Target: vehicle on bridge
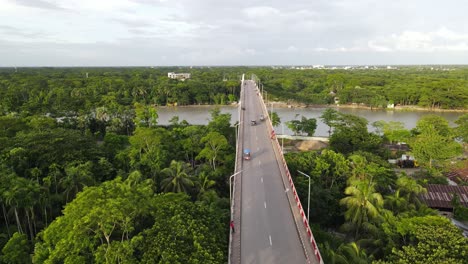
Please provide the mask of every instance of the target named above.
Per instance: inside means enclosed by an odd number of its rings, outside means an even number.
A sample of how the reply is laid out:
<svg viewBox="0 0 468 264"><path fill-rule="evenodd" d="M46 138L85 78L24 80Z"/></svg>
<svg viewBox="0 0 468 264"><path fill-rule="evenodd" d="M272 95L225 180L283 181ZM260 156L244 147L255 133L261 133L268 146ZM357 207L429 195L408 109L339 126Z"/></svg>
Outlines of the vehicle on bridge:
<svg viewBox="0 0 468 264"><path fill-rule="evenodd" d="M264 121L265 120L264 115L260 115L260 121Z"/></svg>
<svg viewBox="0 0 468 264"><path fill-rule="evenodd" d="M251 154L250 149L244 149L243 156L245 160L250 160L251 158Z"/></svg>
<svg viewBox="0 0 468 264"><path fill-rule="evenodd" d="M251 124L252 126L256 125L256 120L251 120Z"/></svg>

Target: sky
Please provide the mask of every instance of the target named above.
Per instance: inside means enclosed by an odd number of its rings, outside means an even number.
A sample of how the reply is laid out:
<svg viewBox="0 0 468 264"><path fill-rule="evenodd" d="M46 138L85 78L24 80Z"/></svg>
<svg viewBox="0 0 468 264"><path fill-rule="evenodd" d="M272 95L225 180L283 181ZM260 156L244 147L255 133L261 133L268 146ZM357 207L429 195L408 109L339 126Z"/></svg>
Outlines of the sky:
<svg viewBox="0 0 468 264"><path fill-rule="evenodd" d="M0 67L25 66L168 66L179 65L188 66L207 65L212 66L235 65L395 65L448 64L468 64L468 1L463 0L233 0L0 0Z"/></svg>

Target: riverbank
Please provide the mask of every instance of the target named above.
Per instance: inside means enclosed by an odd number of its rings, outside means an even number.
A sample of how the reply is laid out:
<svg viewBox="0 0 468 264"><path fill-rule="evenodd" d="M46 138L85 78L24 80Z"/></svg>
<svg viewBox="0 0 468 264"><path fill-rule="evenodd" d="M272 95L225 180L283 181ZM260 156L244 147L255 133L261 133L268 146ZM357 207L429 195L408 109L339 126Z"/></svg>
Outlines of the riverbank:
<svg viewBox="0 0 468 264"><path fill-rule="evenodd" d="M324 105L316 104L290 103L279 101L273 101L273 106L276 108L291 108L289 109L298 108L318 108L316 109L327 108L357 109L374 110L399 111L404 112L443 112L464 113L468 113L468 109L451 109L425 108L417 106L396 106L393 108L387 108L371 107L363 105L355 104L350 104L342 105L344 104ZM163 108L184 108L191 107L210 108L215 106L230 107L237 107L237 103L226 105L195 105L173 106L157 106ZM267 102L268 107L272 102Z"/></svg>
<svg viewBox="0 0 468 264"><path fill-rule="evenodd" d="M280 101L273 101L274 108L335 108L356 109L375 110L398 111L411 111L434 112L451 112L464 113L468 113L468 109L449 109L429 108L425 108L417 106L407 105L409 106L396 106L392 108L370 107L362 104L341 104L327 105L313 104L295 103L297 102L292 103L288 103ZM272 102L268 102L269 105Z"/></svg>

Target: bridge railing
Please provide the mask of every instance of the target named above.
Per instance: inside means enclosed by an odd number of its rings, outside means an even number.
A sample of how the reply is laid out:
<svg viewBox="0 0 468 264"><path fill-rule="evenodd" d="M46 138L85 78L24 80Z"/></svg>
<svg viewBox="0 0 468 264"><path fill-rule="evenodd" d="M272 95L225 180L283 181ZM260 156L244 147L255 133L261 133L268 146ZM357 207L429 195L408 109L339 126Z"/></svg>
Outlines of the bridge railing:
<svg viewBox="0 0 468 264"><path fill-rule="evenodd" d="M245 101L244 94L245 94L243 84L244 86L244 75L241 81L239 104L238 102L238 122L236 132L236 155L234 173L239 173L242 169L242 153L243 145L242 132L244 128L244 114L241 110ZM240 207L241 183L241 175L236 176L238 177L233 177L232 196L230 201L231 205L230 210L230 220L233 220L236 226L240 227L241 213ZM230 227L229 239L228 260L228 264L235 263L240 263L240 246L237 247L237 251L233 250L234 244L234 233ZM238 238L235 243L240 244L240 232L237 232ZM237 200L240 203L236 203ZM240 231L240 228L237 229Z"/></svg>
<svg viewBox="0 0 468 264"><path fill-rule="evenodd" d="M280 145L274 133L274 129L272 125L271 118L268 112L268 110L261 94L262 93L257 93L261 99L262 108L265 114L270 122L267 122L270 135L272 136L274 141L273 145L281 156L281 161L283 165L288 179L288 183L293 193L296 205L299 210L300 214L302 218L302 224L308 236L309 240L309 245L312 249L315 257L318 262L322 264L324 263L320 253L316 242L310 227L308 221L307 217L304 211L298 195L293 181L286 162L284 158L284 154ZM256 86L257 90L258 92L258 88Z"/></svg>

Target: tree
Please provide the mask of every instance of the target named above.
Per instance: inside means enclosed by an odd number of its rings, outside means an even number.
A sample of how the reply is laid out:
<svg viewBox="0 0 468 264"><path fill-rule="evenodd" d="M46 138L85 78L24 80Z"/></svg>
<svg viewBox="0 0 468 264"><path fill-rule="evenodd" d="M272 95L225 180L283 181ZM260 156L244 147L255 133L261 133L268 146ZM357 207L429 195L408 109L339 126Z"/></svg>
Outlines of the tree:
<svg viewBox="0 0 468 264"><path fill-rule="evenodd" d="M376 152L380 148L381 138L375 134L368 132L367 127L368 121L364 118L355 115L338 113L337 119L333 121L333 127L334 131L330 138L330 148L335 151L346 154L360 150L370 152Z"/></svg>
<svg viewBox="0 0 468 264"><path fill-rule="evenodd" d="M166 192L176 192L174 193L180 192L189 193L190 189L194 186L194 182L191 178L188 173L188 167L185 163L178 161L172 160L170 166L170 167L162 170L161 173L165 174L167 178L166 178L161 181L161 185L162 189Z"/></svg>
<svg viewBox="0 0 468 264"><path fill-rule="evenodd" d="M131 146L129 155L130 159L130 163L133 168L142 171L143 174L151 176L155 181L157 188L159 188L160 181L158 172L159 172L169 164L169 147L172 141L169 132L163 128L154 128L138 127L135 131L133 136L129 140Z"/></svg>
<svg viewBox="0 0 468 264"><path fill-rule="evenodd" d="M332 127L334 127L335 123L338 119L339 116L339 112L336 110L332 108L328 108L326 109L325 109L320 117L323 122L328 126L329 126L329 131L328 129L329 137L330 137L332 131Z"/></svg>
<svg viewBox="0 0 468 264"><path fill-rule="evenodd" d="M465 114L461 116L454 122L458 125L455 129L455 130L457 137L461 138L464 143L467 144L468 144L468 114Z"/></svg>
<svg viewBox="0 0 468 264"><path fill-rule="evenodd" d="M5 245L2 250L2 256L0 256L0 263L19 264L24 264L31 263L30 250L31 246L26 235L16 232L13 235Z"/></svg>
<svg viewBox="0 0 468 264"><path fill-rule="evenodd" d="M379 122L374 122L374 125L376 125L380 127L384 135L391 143L396 142L403 142L407 141L410 137L411 135L410 131L404 128L404 126L403 122L391 121L387 122L383 121L377 121Z"/></svg>
<svg viewBox="0 0 468 264"><path fill-rule="evenodd" d="M346 206L345 219L354 225L355 233L354 237L357 238L363 226L379 218L379 211L383 206L383 199L380 193L375 192L375 184L368 180L354 180L345 190L346 197L340 200L340 204Z"/></svg>
<svg viewBox="0 0 468 264"><path fill-rule="evenodd" d="M187 161L191 164L192 168L195 168L195 155L200 152L202 148L201 139L204 135L205 131L203 127L199 126L188 126L183 128L182 133L184 138L181 141L183 150L185 151L185 154Z"/></svg>
<svg viewBox="0 0 468 264"><path fill-rule="evenodd" d="M317 126L316 119L312 118L308 119L302 115L301 120L292 120L286 123L289 129L291 129L294 133L295 134L301 134L305 133L309 136L313 135Z"/></svg>
<svg viewBox="0 0 468 264"><path fill-rule="evenodd" d="M154 199L151 180L140 181L137 174L131 174L127 180L123 181L120 177L96 187L85 188L73 201L66 205L63 215L54 220L40 235L35 248L34 263L54 263L58 262L73 263L79 262L120 263L131 263L135 260L133 256L135 249L132 245L138 238L138 232L147 227L143 223L139 226L140 220L148 219L152 208Z"/></svg>
<svg viewBox="0 0 468 264"><path fill-rule="evenodd" d="M443 162L461 153L462 149L460 144L454 141L453 134L446 120L438 116L426 116L418 121L416 128L417 135L410 141L410 145L415 158L423 164L428 166L432 170L434 160Z"/></svg>
<svg viewBox="0 0 468 264"><path fill-rule="evenodd" d="M230 135L233 135L233 131L231 125L231 114L227 113L221 114L220 108L216 107L210 111L211 115L211 119L207 126L209 132L217 132L223 135L224 137L229 138Z"/></svg>
<svg viewBox="0 0 468 264"><path fill-rule="evenodd" d="M313 136L317 127L317 120L314 118L307 119L307 118L303 116L301 119L301 123L302 127L301 133L306 133L308 137L309 136Z"/></svg>
<svg viewBox="0 0 468 264"><path fill-rule="evenodd" d="M424 187L417 183L416 180L404 175L402 175L397 179L396 184L399 191L401 191L403 196L405 196L408 201L413 201L411 202L415 203L419 202L419 195L426 193L427 191Z"/></svg>
<svg viewBox="0 0 468 264"><path fill-rule="evenodd" d="M224 263L228 261L225 252L228 240L226 234L228 217L222 215L220 211L216 211L202 203L190 203L186 197L173 194L167 194L157 200L158 204L153 211L155 217L153 226L143 232L143 237L138 245L138 249L142 252L142 263L205 263L209 264Z"/></svg>
<svg viewBox="0 0 468 264"><path fill-rule="evenodd" d="M270 111L269 113L272 124L273 128L274 127L278 126L281 122L281 120L278 114L276 113L278 112L272 112Z"/></svg>
<svg viewBox="0 0 468 264"><path fill-rule="evenodd" d="M462 235L460 230L451 223L448 219L438 216L424 216L420 217L404 218L395 223L397 232L394 241L403 246L392 249L392 254L387 256L387 263L414 263L418 264L429 263L467 263L468 255L468 240Z"/></svg>
<svg viewBox="0 0 468 264"><path fill-rule="evenodd" d="M346 177L349 173L350 164L348 160L341 154L335 152L331 150L324 150L315 160L314 174L321 175L322 179L322 184L328 189L332 189L337 181L339 185L341 185L346 182Z"/></svg>
<svg viewBox="0 0 468 264"><path fill-rule="evenodd" d="M301 125L299 120L292 120L287 122L286 123L287 127L292 131L293 131L294 135L300 134L299 133L301 129Z"/></svg>
<svg viewBox="0 0 468 264"><path fill-rule="evenodd" d="M56 127L57 125L56 120L50 117L42 116L33 116L29 118L28 122L28 126L29 126L34 129L39 131L48 130Z"/></svg>
<svg viewBox="0 0 468 264"><path fill-rule="evenodd" d="M400 190L396 190L394 194L385 196L385 204L395 215L406 210L408 206L408 200L403 196L401 194Z"/></svg>
<svg viewBox="0 0 468 264"><path fill-rule="evenodd" d="M65 176L61 180L61 186L65 189L66 201L68 202L70 197L73 197L79 192L86 186L94 185L95 181L94 176L91 170L92 168L92 163L93 162L89 161L85 163L76 163L68 164L65 168Z"/></svg>
<svg viewBox="0 0 468 264"><path fill-rule="evenodd" d="M219 155L220 151L227 149L229 145L225 137L219 133L217 132L209 132L206 136L201 139L201 144L202 142L205 146L201 151L197 157L197 159L207 159L214 170L216 169L217 159Z"/></svg>
<svg viewBox="0 0 468 264"><path fill-rule="evenodd" d="M142 127L153 127L157 125L157 122L158 116L156 108L150 105L143 105L139 103L135 103L135 112L136 116L134 121L137 127L141 126Z"/></svg>
<svg viewBox="0 0 468 264"><path fill-rule="evenodd" d="M337 263L344 264L365 264L370 263L371 258L366 254L365 250L360 248L355 242L352 242L348 244L344 244L339 247L337 251L338 255L342 257L337 261Z"/></svg>
<svg viewBox="0 0 468 264"><path fill-rule="evenodd" d="M199 199L216 184L216 181L210 179L209 175L207 173L203 172L199 174L197 178L198 194L198 199Z"/></svg>

